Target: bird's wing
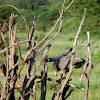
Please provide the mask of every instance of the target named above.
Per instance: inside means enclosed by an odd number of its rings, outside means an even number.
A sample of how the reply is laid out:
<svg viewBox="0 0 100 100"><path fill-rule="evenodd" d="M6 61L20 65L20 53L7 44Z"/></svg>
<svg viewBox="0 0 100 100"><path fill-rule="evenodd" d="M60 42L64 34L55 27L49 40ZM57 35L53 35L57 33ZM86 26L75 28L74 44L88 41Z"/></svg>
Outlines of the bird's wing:
<svg viewBox="0 0 100 100"><path fill-rule="evenodd" d="M68 56L64 56L60 59L59 68L63 70L66 68L64 67L67 67L70 60L70 57Z"/></svg>

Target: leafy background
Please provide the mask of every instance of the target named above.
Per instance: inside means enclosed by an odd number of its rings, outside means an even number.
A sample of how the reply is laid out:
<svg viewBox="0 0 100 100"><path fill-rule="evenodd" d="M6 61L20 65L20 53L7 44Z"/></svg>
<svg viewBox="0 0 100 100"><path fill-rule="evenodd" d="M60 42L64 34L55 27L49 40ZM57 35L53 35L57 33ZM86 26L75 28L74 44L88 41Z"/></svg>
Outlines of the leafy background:
<svg viewBox="0 0 100 100"><path fill-rule="evenodd" d="M51 42L51 46L52 45L48 54L48 57L52 57L57 55L65 51L70 48L73 44L76 32L77 32L84 10L84 8L87 8L87 13L85 21L80 34L78 42L84 39L85 39L83 43L79 46L77 48L76 52L76 56L86 59L87 52L86 45L87 41L86 32L90 30L90 40L91 46L92 62L94 66L94 67L91 72L90 85L89 100L100 100L100 65L100 16L100 0L76 0L66 13L64 15L62 21L62 26L61 30L57 36L54 41ZM31 30L32 23L34 18L35 18L36 22L36 28L35 32L34 37L39 36L38 40L36 41L37 43L48 33L55 23L57 19L59 16L59 12L61 11L63 0L0 0L0 6L3 5L13 5L19 9L24 16ZM0 19L6 19L13 13L18 15L14 23L15 23L21 19L21 17L18 12L14 9L10 7L0 7ZM71 77L73 81L70 83L80 87L85 88L85 78L81 83L80 80L81 73L83 69L82 68L80 69L76 69L72 75ZM17 40L21 41L26 39L25 28L25 24L23 20L18 24L17 36ZM83 100L84 96L84 91L74 89L74 91L70 97L69 96L68 100ZM54 90L56 86L56 83L47 82L47 89L46 100L51 100ZM63 72L59 72L57 78L56 75L55 77L53 72L52 63L48 63L48 77L52 77L56 79L60 78L60 74ZM40 74L39 61L40 58L43 52L36 58L36 74L38 75ZM23 58L26 56L26 44L22 44L21 47L21 51ZM37 86L36 90L37 96L36 95L37 100L41 99L40 98L40 84L35 85ZM3 84L5 78L4 78L1 71L0 72L0 80ZM66 0L65 8L72 1L70 0ZM56 32L58 28L58 26L55 31L52 33L48 39L52 37ZM24 77L24 73L26 69L24 68L21 74L22 79ZM5 38L7 39L8 32L5 33ZM3 44L0 44L0 51L2 48ZM0 56L0 60L3 60L2 56L1 58ZM16 100L17 100L17 93L16 91Z"/></svg>

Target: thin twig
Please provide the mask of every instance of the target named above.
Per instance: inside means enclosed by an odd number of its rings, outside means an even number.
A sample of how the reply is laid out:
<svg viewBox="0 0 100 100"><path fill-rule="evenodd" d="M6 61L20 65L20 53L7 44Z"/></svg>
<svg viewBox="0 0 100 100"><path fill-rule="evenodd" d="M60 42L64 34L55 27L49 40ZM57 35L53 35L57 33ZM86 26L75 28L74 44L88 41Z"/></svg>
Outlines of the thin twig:
<svg viewBox="0 0 100 100"><path fill-rule="evenodd" d="M74 2L76 0L72 0L72 1L64 11L64 14Z"/></svg>
<svg viewBox="0 0 100 100"><path fill-rule="evenodd" d="M29 42L31 40L22 40L24 41L20 41L19 44L26 43L24 42ZM14 47L12 46L16 46L18 44L16 43L13 44L9 46L8 47L8 49ZM6 51L7 49L7 48L4 48L4 49L0 51L0 55Z"/></svg>
<svg viewBox="0 0 100 100"><path fill-rule="evenodd" d="M81 81L82 81L84 74L85 76L85 71L87 67L88 61L88 57L87 55L87 60L85 62L84 68L82 72L82 74L80 80Z"/></svg>
<svg viewBox="0 0 100 100"><path fill-rule="evenodd" d="M9 70L14 70L14 68L19 64L19 60L12 68L12 69Z"/></svg>
<svg viewBox="0 0 100 100"><path fill-rule="evenodd" d="M82 88L76 86L72 84L68 84L71 86L81 90L85 90L86 89Z"/></svg>

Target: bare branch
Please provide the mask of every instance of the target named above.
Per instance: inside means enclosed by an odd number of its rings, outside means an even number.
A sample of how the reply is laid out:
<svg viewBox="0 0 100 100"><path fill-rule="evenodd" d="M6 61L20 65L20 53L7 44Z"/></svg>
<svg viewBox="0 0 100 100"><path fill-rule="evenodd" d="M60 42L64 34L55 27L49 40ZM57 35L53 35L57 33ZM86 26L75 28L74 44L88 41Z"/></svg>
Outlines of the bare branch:
<svg viewBox="0 0 100 100"><path fill-rule="evenodd" d="M84 13L82 18L80 26L76 34L76 35L73 47L71 60L70 65L69 73L68 74L59 92L58 95L57 95L55 100L58 100L59 96L59 95L62 91L64 87L68 81L72 73L73 69L73 63L75 54L76 48L78 37L80 33L81 29L85 19L86 14L86 10L88 9L84 9Z"/></svg>
<svg viewBox="0 0 100 100"><path fill-rule="evenodd" d="M17 42L18 52L20 60L23 62L23 57L22 59L20 48L18 40Z"/></svg>
<svg viewBox="0 0 100 100"><path fill-rule="evenodd" d="M76 0L72 0L72 1L64 11L64 14L74 2Z"/></svg>
<svg viewBox="0 0 100 100"><path fill-rule="evenodd" d="M22 40L24 41L20 41L19 44L26 43L24 42L29 42L31 40ZM17 43L13 43L12 45L8 46L8 50L10 48L12 48L12 47L17 45ZM7 48L4 48L4 49L0 51L0 55L6 51L7 49Z"/></svg>
<svg viewBox="0 0 100 100"><path fill-rule="evenodd" d="M68 84L71 86L81 90L85 90L86 89L82 88L76 86L72 84Z"/></svg>
<svg viewBox="0 0 100 100"><path fill-rule="evenodd" d="M19 94L21 98L21 100L25 100L24 99L21 93L17 87L15 85L15 88Z"/></svg>
<svg viewBox="0 0 100 100"><path fill-rule="evenodd" d="M54 40L54 39L60 31L61 29L62 21L60 21L60 25L58 30L56 34L49 40L46 42L46 44L39 49L36 54L37 55L47 46L48 46L49 43L53 40Z"/></svg>
<svg viewBox="0 0 100 100"><path fill-rule="evenodd" d="M86 68L88 63L88 57L87 55L87 60L85 62L84 68L82 72L82 74L80 80L81 82L85 73Z"/></svg>
<svg viewBox="0 0 100 100"><path fill-rule="evenodd" d="M8 80L9 72L9 59L8 55L9 57L8 52L8 48L4 38L3 33L1 33L2 37L6 47L7 51L6 50L7 60L7 66L6 77L5 82L3 87L1 96L1 100L3 100L4 95L6 87L6 85Z"/></svg>
<svg viewBox="0 0 100 100"><path fill-rule="evenodd" d="M88 96L89 88L89 82L90 78L91 66L92 65L91 61L92 61L90 49L90 43L89 36L90 32L87 32L88 43L87 44L87 50L88 54L89 64L87 68L87 74L86 81L86 85L85 96L84 100L88 100Z"/></svg>
<svg viewBox="0 0 100 100"><path fill-rule="evenodd" d="M26 62L28 58L36 48L44 42L55 29L63 16L64 13L60 13L60 16L55 24L48 34L35 46L30 52L28 55L27 54L23 62L23 63L19 69L17 74L17 78L19 76L20 72L25 64L25 62ZM65 12L67 11L70 6L68 6L67 10ZM73 2L72 0L71 4Z"/></svg>
<svg viewBox="0 0 100 100"><path fill-rule="evenodd" d="M48 48L44 53L41 59L40 60L40 64L41 72L41 76L43 79L41 83L41 100L45 100L46 92L46 85L47 71L47 67L45 59L46 61L46 57L51 45L49 45Z"/></svg>
<svg viewBox="0 0 100 100"><path fill-rule="evenodd" d="M66 100L71 94L73 91L73 90L72 88L64 99Z"/></svg>
<svg viewBox="0 0 100 100"><path fill-rule="evenodd" d="M24 20L24 21L27 27L27 23L24 17L20 11L18 10L19 9L12 5L4 5L0 6L1 7L5 7L9 6L17 10Z"/></svg>

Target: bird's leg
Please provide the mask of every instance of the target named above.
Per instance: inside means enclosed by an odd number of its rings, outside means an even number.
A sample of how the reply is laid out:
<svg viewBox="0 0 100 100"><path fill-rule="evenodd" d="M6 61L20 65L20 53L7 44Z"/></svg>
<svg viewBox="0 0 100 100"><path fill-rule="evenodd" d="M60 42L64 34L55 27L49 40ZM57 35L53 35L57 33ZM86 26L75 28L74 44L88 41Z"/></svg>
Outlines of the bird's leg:
<svg viewBox="0 0 100 100"><path fill-rule="evenodd" d="M66 72L63 74L62 73L60 80L59 78L60 82L65 78Z"/></svg>
<svg viewBox="0 0 100 100"><path fill-rule="evenodd" d="M64 79L66 74L66 72L65 72L62 77L62 79Z"/></svg>

